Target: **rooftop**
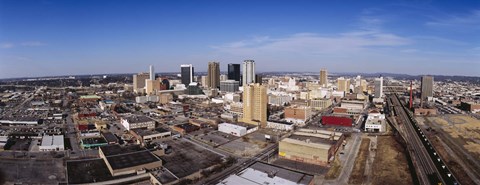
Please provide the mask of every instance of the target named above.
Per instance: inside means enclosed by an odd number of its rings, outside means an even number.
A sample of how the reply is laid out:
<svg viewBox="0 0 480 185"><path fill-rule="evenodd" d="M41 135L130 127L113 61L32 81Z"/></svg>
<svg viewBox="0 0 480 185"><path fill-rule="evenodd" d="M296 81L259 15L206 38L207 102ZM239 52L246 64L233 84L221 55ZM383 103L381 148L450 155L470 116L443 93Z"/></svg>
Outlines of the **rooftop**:
<svg viewBox="0 0 480 185"><path fill-rule="evenodd" d="M63 135L52 135L54 136L45 135L42 139L41 146L60 146L64 145L64 140Z"/></svg>
<svg viewBox="0 0 480 185"><path fill-rule="evenodd" d="M237 174L231 176L219 183L220 184L232 185L249 184L255 183L256 184L271 184L294 185L298 185L300 184L305 185L309 184L313 179L313 175L303 173L291 170L260 162L256 162L251 166L243 171Z"/></svg>

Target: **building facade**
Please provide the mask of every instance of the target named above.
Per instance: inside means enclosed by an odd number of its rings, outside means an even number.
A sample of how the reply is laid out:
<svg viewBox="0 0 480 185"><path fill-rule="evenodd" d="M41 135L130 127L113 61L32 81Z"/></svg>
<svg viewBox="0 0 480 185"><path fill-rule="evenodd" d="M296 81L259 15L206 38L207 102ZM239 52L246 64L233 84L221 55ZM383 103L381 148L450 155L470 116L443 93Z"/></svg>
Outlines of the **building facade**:
<svg viewBox="0 0 480 185"><path fill-rule="evenodd" d="M254 60L245 60L243 63L243 72L242 81L242 85L245 86L251 83L255 83L255 77L256 79L255 72L255 64Z"/></svg>
<svg viewBox="0 0 480 185"><path fill-rule="evenodd" d="M423 101L429 97L433 97L433 85L434 81L433 76L423 76L421 79L421 100Z"/></svg>
<svg viewBox="0 0 480 185"><path fill-rule="evenodd" d="M209 62L208 65L207 85L207 87L212 88L218 88L220 85L220 64L217 62Z"/></svg>
<svg viewBox="0 0 480 185"><path fill-rule="evenodd" d="M319 84L322 86L324 86L324 87L328 85L328 77L327 70L325 69L321 69L320 72Z"/></svg>
<svg viewBox="0 0 480 185"><path fill-rule="evenodd" d="M227 80L225 81L221 81L220 84L220 91L225 92L237 92L239 89L239 82L234 80Z"/></svg>
<svg viewBox="0 0 480 185"><path fill-rule="evenodd" d="M143 93L146 85L146 80L149 79L150 75L147 73L138 73L140 74L133 75L133 91L137 93Z"/></svg>
<svg viewBox="0 0 480 185"><path fill-rule="evenodd" d="M267 121L267 105L268 101L267 94L267 89L265 86L258 84L252 84L244 86L243 99L243 122L251 124L260 125L263 129L266 125Z"/></svg>
<svg viewBox="0 0 480 185"><path fill-rule="evenodd" d="M194 73L194 69L192 64L182 64L181 67L181 83L185 85L186 88L191 82L193 82Z"/></svg>
<svg viewBox="0 0 480 185"><path fill-rule="evenodd" d="M375 78L374 84L375 88L375 95L374 93L375 98L379 98L383 97L383 77L378 77L380 78Z"/></svg>
<svg viewBox="0 0 480 185"><path fill-rule="evenodd" d="M233 80L241 82L240 81L240 64L236 64L230 63L232 64L228 64L228 80Z"/></svg>

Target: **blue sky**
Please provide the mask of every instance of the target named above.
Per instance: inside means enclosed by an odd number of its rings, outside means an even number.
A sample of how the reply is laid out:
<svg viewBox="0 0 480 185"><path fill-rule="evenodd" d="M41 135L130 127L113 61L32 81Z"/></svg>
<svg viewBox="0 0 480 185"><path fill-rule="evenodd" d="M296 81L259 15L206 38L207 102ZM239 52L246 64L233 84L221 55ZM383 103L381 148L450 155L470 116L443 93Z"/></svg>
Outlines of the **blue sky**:
<svg viewBox="0 0 480 185"><path fill-rule="evenodd" d="M206 71L208 61L220 61L222 71L226 71L227 63L240 63L246 59L255 59L257 71L305 71L314 72L326 67L330 72L386 72L410 74L428 74L480 76L480 1L423 1L419 0L405 1L280 1L235 1L231 0L217 1L180 1L74 0L55 1L51 0L26 1L22 0L0 0L0 78L79 74L134 73L148 70L148 64L154 64L157 72L175 72L180 70L179 64L192 63L197 71Z"/></svg>

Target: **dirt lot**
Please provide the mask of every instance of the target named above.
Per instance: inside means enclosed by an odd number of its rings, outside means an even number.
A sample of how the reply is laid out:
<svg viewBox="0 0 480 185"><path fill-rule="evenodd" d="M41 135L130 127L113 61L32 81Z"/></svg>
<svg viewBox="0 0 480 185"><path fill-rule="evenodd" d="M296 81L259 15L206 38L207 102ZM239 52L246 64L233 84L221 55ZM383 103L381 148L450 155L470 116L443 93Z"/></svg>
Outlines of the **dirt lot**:
<svg viewBox="0 0 480 185"><path fill-rule="evenodd" d="M366 138L363 138L360 147L359 152L356 158L354 166L350 177L348 183L351 184L361 184L365 181L365 177L364 172L365 174L365 168L366 160L368 156L369 153L368 148L369 150L370 139Z"/></svg>
<svg viewBox="0 0 480 185"><path fill-rule="evenodd" d="M267 142L265 139L265 133L261 131L257 131L239 138L234 140L219 147L219 148L223 150L231 153L237 156L245 157L248 156L253 156L260 152L266 147L272 144L272 143Z"/></svg>
<svg viewBox="0 0 480 185"><path fill-rule="evenodd" d="M477 158L480 158L480 120L466 115L447 115L449 116L435 117L431 117L427 119L431 122L435 124L440 127L444 131L449 134L452 139L456 141L459 145L463 145L463 147Z"/></svg>
<svg viewBox="0 0 480 185"><path fill-rule="evenodd" d="M405 152L401 145L395 141L395 139L391 136L377 137L377 153L374 160L372 168L374 169L372 176L372 185L378 185L391 184L393 181L396 184L413 184L409 169L407 159L404 153Z"/></svg>
<svg viewBox="0 0 480 185"><path fill-rule="evenodd" d="M329 180L334 179L336 179L339 175L342 169L342 167L339 160L339 157L337 156L332 164L332 165L328 171L325 176L325 179Z"/></svg>

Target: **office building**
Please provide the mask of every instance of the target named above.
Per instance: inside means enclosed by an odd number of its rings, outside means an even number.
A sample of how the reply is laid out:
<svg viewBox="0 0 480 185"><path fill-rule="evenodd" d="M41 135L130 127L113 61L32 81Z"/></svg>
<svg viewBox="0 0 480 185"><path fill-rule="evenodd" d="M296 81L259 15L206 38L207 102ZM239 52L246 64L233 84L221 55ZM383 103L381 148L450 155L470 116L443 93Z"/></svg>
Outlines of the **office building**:
<svg viewBox="0 0 480 185"><path fill-rule="evenodd" d="M156 94L160 89L160 84L161 86L160 80L155 80L147 79L145 83L146 84L145 87L145 93L148 95Z"/></svg>
<svg viewBox="0 0 480 185"><path fill-rule="evenodd" d="M243 63L243 69L242 82L242 86L245 86L251 83L255 83L255 77L256 79L255 72L255 64L254 60L245 60Z"/></svg>
<svg viewBox="0 0 480 185"><path fill-rule="evenodd" d="M267 105L268 101L267 94L267 89L265 86L258 84L252 84L242 87L244 88L243 97L243 122L256 125L260 125L263 129L266 125L267 121Z"/></svg>
<svg viewBox="0 0 480 185"><path fill-rule="evenodd" d="M380 78L375 78L374 84L375 88L375 95L374 93L375 98L379 98L383 97L383 77L378 77Z"/></svg>
<svg viewBox="0 0 480 185"><path fill-rule="evenodd" d="M433 97L433 85L434 81L433 76L423 76L421 79L421 100L423 101L429 97Z"/></svg>
<svg viewBox="0 0 480 185"><path fill-rule="evenodd" d="M182 64L181 67L181 83L185 85L187 87L192 81L193 83L194 73L194 68L192 64Z"/></svg>
<svg viewBox="0 0 480 185"><path fill-rule="evenodd" d="M220 64L217 62L209 62L208 65L207 85L207 87L212 88L218 88L220 85Z"/></svg>
<svg viewBox="0 0 480 185"><path fill-rule="evenodd" d="M337 79L337 89L338 91L349 92L349 88L350 82L349 84L350 80L348 79L346 79L342 77L341 77Z"/></svg>
<svg viewBox="0 0 480 185"><path fill-rule="evenodd" d="M321 69L320 72L319 84L322 86L324 86L324 87L328 85L328 77L327 70L325 69Z"/></svg>
<svg viewBox="0 0 480 185"><path fill-rule="evenodd" d="M220 91L225 92L237 92L239 89L239 82L234 80L227 80L225 81L221 81L220 84Z"/></svg>
<svg viewBox="0 0 480 185"><path fill-rule="evenodd" d="M153 65L150 65L149 69L150 69L149 73L150 77L149 79L151 80L155 80L155 76L154 69Z"/></svg>
<svg viewBox="0 0 480 185"><path fill-rule="evenodd" d="M230 63L232 64L228 64L228 80L233 80L241 82L240 81L240 64L234 64Z"/></svg>
<svg viewBox="0 0 480 185"><path fill-rule="evenodd" d="M289 106L291 107L286 107L284 110L284 116L286 121L289 122L299 124L304 124L310 119L312 115L312 111L311 108L302 106Z"/></svg>
<svg viewBox="0 0 480 185"><path fill-rule="evenodd" d="M147 73L138 73L140 74L133 75L133 88L134 92L139 93L143 93L144 91L146 80L149 79L150 75Z"/></svg>
<svg viewBox="0 0 480 185"><path fill-rule="evenodd" d="M255 75L255 83L263 84L262 83L263 79L262 75L257 75L259 74Z"/></svg>

